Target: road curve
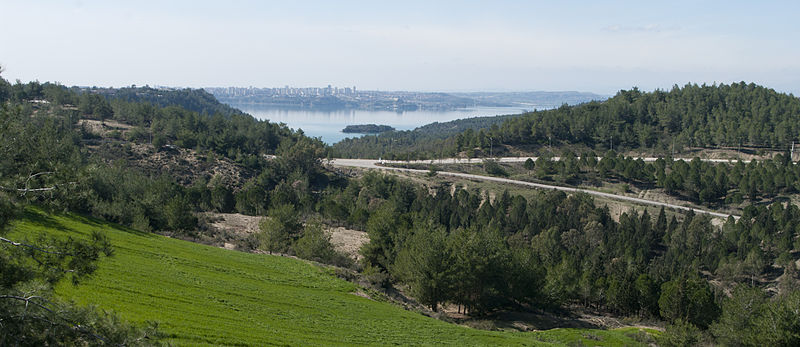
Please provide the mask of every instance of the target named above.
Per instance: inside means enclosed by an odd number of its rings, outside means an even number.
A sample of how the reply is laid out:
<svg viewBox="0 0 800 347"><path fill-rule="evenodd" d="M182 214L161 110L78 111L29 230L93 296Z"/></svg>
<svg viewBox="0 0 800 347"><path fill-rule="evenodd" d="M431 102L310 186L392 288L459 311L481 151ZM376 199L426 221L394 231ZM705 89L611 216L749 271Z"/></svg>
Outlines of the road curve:
<svg viewBox="0 0 800 347"><path fill-rule="evenodd" d="M403 164L475 164L482 163L484 159L491 159L500 162L523 162L530 158L535 161L539 159L539 157L497 157L493 158L448 158L440 159L418 160L405 161L397 160L380 160L378 161L384 163ZM715 163L725 163L734 164L739 161L739 159L705 159L699 158L700 161ZM660 158L658 157L633 157L634 160L642 159L645 162L654 162ZM682 160L688 162L692 161L693 158L676 157L672 160L677 161ZM560 157L550 157L551 160L556 161L562 160ZM745 164L749 163L751 160L741 160ZM603 157L596 157L599 162Z"/></svg>
<svg viewBox="0 0 800 347"><path fill-rule="evenodd" d="M663 207L709 215L714 217L725 218L732 216L736 219L740 217L736 215L721 213L662 202L632 197L578 188L567 187L537 183L509 179L496 177L453 172L437 171L438 175L450 176L471 179L526 186L539 189L550 189L568 192L578 192L587 194L616 200ZM429 170L425 170L378 166L378 161L371 159L333 159L328 162L332 165L340 167L352 167L420 173L427 173ZM427 164L431 161L425 161Z"/></svg>

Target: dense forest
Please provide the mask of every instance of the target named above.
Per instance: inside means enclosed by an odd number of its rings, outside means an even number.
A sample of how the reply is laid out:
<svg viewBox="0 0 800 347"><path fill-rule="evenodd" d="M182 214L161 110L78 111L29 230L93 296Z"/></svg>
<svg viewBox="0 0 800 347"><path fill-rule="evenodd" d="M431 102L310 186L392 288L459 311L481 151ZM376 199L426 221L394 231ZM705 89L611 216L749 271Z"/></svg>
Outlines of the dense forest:
<svg viewBox="0 0 800 347"><path fill-rule="evenodd" d="M574 106L565 105L557 109L531 112L507 120L498 126L487 129L467 130L446 139L427 137L393 143L389 137L376 137L352 140L335 146L338 155L422 159L446 156L487 154L490 146L507 145L531 148L577 144L596 150L613 150L646 149L664 154L687 147L734 147L743 146L786 150L792 142L800 140L798 121L800 114L800 99L792 95L782 94L768 88L742 82L734 84L675 86L669 91L642 92L636 88L621 91L606 101L594 101ZM367 149L377 145L383 150L378 154Z"/></svg>
<svg viewBox="0 0 800 347"><path fill-rule="evenodd" d="M131 86L117 89L113 88L100 88L94 87L81 89L81 91L104 96L112 102L118 100L134 103L147 103L159 107L174 106L178 106L186 110L208 115L213 115L217 114L228 117L234 115L245 115L242 111L219 102L213 95L202 89L192 89L188 88L182 89L152 88L148 86L142 87Z"/></svg>
<svg viewBox="0 0 800 347"><path fill-rule="evenodd" d="M433 140L444 140L450 137L466 131L473 133L482 129L488 129L509 119L521 115L502 115L500 116L466 118L445 122L436 122L425 125L412 130L400 131L356 138L347 138L332 145L332 151L335 156L349 158L377 158L382 157L396 159L414 159L439 157L445 153L443 148L437 147L439 142ZM408 151L409 147L414 150Z"/></svg>
<svg viewBox="0 0 800 347"><path fill-rule="evenodd" d="M238 113L226 116L222 114L206 115L183 108L186 91L179 90L174 98L164 92L164 98L180 103L163 107L144 102L132 102L103 97L88 90L69 89L55 84L33 82L5 87L12 90L11 99L18 106L7 106L5 121L10 132L26 135L15 139L16 143L10 145L3 176L16 182L43 186L53 182L74 182L69 188L82 193L76 195L62 188L64 196L56 200L70 210L87 212L116 222L146 230L190 230L195 226L189 212L196 210L240 211L254 213L270 206L268 195L276 186L283 191L275 201L299 202L296 191L308 191L302 189L279 187L299 179L308 186L326 182L318 161L323 155L324 148L321 142L294 132L282 125L256 120L251 116ZM120 160L100 160L101 154L119 152L112 149L137 144L153 144L154 151L168 150L169 146L192 149L210 157L221 156L260 173L243 187L215 185L213 178L190 187L181 186L171 177L147 173ZM134 126L125 136L111 142L99 139L77 123L80 118L114 120ZM54 172L29 179L24 176L39 172ZM204 98L187 103L193 105L203 104ZM241 193L234 197L234 190Z"/></svg>
<svg viewBox="0 0 800 347"><path fill-rule="evenodd" d="M664 192L680 199L713 207L722 207L747 201L756 202L785 198L793 194L800 193L800 168L789 160L789 153L779 154L772 158L761 160L722 162L703 161L697 158L691 160L675 159L668 157L646 162L640 158L627 157L609 150L600 158L592 151L585 152L579 156L566 149L557 160L548 156L539 157L536 161L529 158L522 166L528 174L516 177L519 179L575 186L601 187L604 182L619 182L645 189L662 188ZM495 161L488 159L482 162L483 169L488 175L509 176L508 169ZM435 169L448 170L434 164Z"/></svg>
<svg viewBox="0 0 800 347"><path fill-rule="evenodd" d="M159 334L155 326L137 327L118 320L112 314L77 307L53 297L52 286L61 279L80 280L94 271L97 259L114 254L101 232L90 242L49 239L11 240L4 237L10 222L30 205L56 211L71 211L126 225L140 231L190 238L198 231L200 212L234 212L264 217L255 242L262 249L355 269L377 287L405 286L418 302L435 311L448 304L477 318L503 310L555 309L576 306L624 316L663 320L669 324L660 344L679 345L700 342L790 345L800 344L800 327L797 255L800 248L800 210L793 204L755 205L745 208L740 219L730 218L717 227L705 216L627 211L617 218L586 195L541 191L527 198L505 192L494 197L486 192L444 185L425 186L389 175L366 173L355 179L324 168L320 159L333 153L317 139L221 106L202 91L183 90L70 88L50 83L9 83L0 78L0 275L0 315L7 326L0 339L24 336L28 344L46 344L55 341L110 341L116 344L135 344L145 336L156 340ZM431 142L405 132L396 142L382 135L349 142L354 146L372 141L399 153L437 156L505 144L577 143L604 150L603 135L614 136L620 147L664 147L685 134L716 133L718 126L757 129L748 145L774 145L793 139L797 100L760 87L744 85L675 88L672 92L622 92L606 103L593 103L513 117L472 121L469 126L483 127ZM579 157L568 152L560 162L543 158L525 166L545 180L619 179L634 184L659 185L672 194L710 204L797 192L797 166L783 155L767 161L728 166L663 159L651 164L610 153L599 160L589 152ZM209 162L229 161L237 170L251 172L239 183L225 183L218 175L202 173L189 184L159 170L146 170L129 158L137 149L150 158L192 150ZM346 226L369 233L369 242L361 249L362 263L356 263L333 250L324 226ZM726 127L722 136L702 145L727 142ZM107 132L100 134L89 128L96 123ZM34 301L29 294L32 287L40 288ZM434 151L424 148L435 143L441 145ZM760 132L782 129L782 135ZM56 320L55 329L42 328Z"/></svg>
<svg viewBox="0 0 800 347"><path fill-rule="evenodd" d="M504 193L493 200L479 192L441 186L432 194L426 189L396 178L372 173L351 182L343 189L328 189L320 202L319 211L326 218L343 221L369 232L370 242L363 250L365 271L377 283L399 282L408 284L415 296L435 310L442 304L454 304L466 313L483 314L500 309L518 309L522 307L556 307L569 304L607 310L621 315L657 318L695 329L710 329L711 334L734 329L730 324L763 324L754 317L732 317L720 307L742 305L737 296L725 299L724 288L746 288L761 282L766 274L778 272L781 295L768 303L787 309L798 303L797 270L794 253L800 246L800 208L778 204L747 208L741 219L729 218L718 232L707 217L690 213L681 220L668 216L663 209L657 216L627 211L616 222L605 208L598 208L588 195L567 195L561 192L541 192L529 199ZM759 341L798 341L791 331L800 327L796 324L764 333ZM709 278L721 279L726 286L710 286Z"/></svg>

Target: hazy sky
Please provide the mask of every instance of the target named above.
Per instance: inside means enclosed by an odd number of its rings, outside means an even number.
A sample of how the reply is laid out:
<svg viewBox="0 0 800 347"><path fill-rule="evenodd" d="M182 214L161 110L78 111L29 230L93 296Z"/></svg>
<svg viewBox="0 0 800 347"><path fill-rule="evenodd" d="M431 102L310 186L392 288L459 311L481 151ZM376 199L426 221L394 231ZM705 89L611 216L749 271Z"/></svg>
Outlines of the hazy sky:
<svg viewBox="0 0 800 347"><path fill-rule="evenodd" d="M609 94L635 86L645 90L670 88L673 84L748 81L800 95L800 2L796 1L420 1L147 1L0 1L0 61L6 79L56 81L68 85L124 86L138 84L198 87L211 86L357 86L361 89L445 91L577 90Z"/></svg>

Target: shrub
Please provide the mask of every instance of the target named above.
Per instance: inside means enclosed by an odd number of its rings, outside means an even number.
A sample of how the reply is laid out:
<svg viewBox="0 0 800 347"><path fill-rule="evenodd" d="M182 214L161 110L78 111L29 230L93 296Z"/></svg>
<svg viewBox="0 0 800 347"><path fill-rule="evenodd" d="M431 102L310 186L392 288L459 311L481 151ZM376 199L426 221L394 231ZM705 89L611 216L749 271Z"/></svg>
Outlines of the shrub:
<svg viewBox="0 0 800 347"><path fill-rule="evenodd" d="M505 169L499 164L493 160L484 160L483 164L485 172L494 176L499 176L506 177L509 175Z"/></svg>

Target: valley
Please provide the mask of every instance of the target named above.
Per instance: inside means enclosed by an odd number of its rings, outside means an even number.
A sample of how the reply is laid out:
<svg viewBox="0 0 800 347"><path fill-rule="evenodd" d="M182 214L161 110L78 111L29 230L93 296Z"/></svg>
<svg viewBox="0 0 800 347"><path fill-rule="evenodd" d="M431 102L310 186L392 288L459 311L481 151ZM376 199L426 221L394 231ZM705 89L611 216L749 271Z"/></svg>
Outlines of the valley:
<svg viewBox="0 0 800 347"><path fill-rule="evenodd" d="M397 307L374 292L337 278L337 269L287 257L237 252L140 232L101 221L76 215L56 215L32 209L16 224L10 237L43 233L56 237L88 238L91 230L101 229L106 233L116 250L113 256L102 258L94 275L77 286L65 283L55 289L58 293L79 303L96 305L119 312L123 319L133 321L157 321L168 343L180 345L212 346L217 345L373 345L379 341L407 345L429 344L466 345L559 345L587 341L600 345L640 345L633 337L638 330L629 328L616 330L564 329L539 333L497 332L478 330L441 321Z"/></svg>
<svg viewBox="0 0 800 347"><path fill-rule="evenodd" d="M791 152L744 146L738 149L689 147L680 149L676 157L657 155L663 149L628 140L617 152L596 143L528 143L506 134L511 124L528 121L539 113L459 120L349 140L331 146L302 132L228 109L201 92L189 90L67 89L53 83L22 88L47 90L9 101L20 107L2 110L6 129L0 147L4 153L2 202L6 205L4 258L10 260L11 296L41 305L30 316L72 322L46 307L58 305L104 336L62 328L77 341L119 339L120 343L202 345L258 345L264 343L314 345L434 344L449 345L650 345L674 339L681 323L695 336L724 340L720 332L734 324L730 306L757 292L765 313L757 321L794 304L797 279L798 170ZM29 297L25 284L42 280L53 286ZM175 100L163 107L139 101L153 98ZM404 154L437 142L440 151ZM0 300L11 312L28 308ZM208 116L192 109L225 112ZM116 328L129 333L111 335ZM543 112L566 113L564 108Z"/></svg>

